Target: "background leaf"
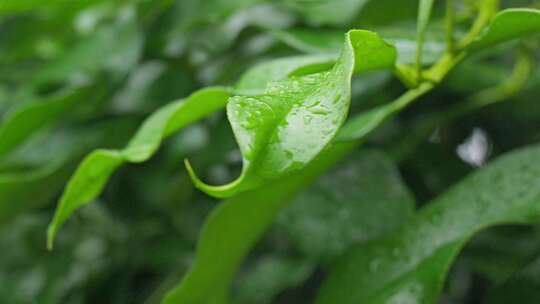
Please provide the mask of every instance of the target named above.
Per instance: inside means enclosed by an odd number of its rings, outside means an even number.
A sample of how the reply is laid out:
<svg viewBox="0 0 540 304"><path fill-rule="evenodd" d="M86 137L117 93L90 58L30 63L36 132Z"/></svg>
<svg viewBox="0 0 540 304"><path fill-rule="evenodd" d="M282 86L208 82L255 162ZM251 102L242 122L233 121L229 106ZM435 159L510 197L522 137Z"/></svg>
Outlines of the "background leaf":
<svg viewBox="0 0 540 304"><path fill-rule="evenodd" d="M477 232L490 226L511 223L535 223L540 217L539 201L540 170L531 163L540 155L540 147L535 146L511 153L466 179L419 212L415 217L398 231L366 247L353 248L340 262L321 290L317 303L356 303L360 301L367 303L377 303L401 300L428 303L435 301L440 291L450 265L467 240ZM361 289L343 288L347 286L365 286Z"/></svg>
<svg viewBox="0 0 540 304"><path fill-rule="evenodd" d="M398 173L393 163L381 152L367 150L347 158L329 172L320 178L307 190L303 192L295 198L291 205L281 212L278 219L279 225L285 229L292 240L305 255L326 262L336 259L352 245L369 241L397 228L412 216L415 206L413 198L401 181Z"/></svg>

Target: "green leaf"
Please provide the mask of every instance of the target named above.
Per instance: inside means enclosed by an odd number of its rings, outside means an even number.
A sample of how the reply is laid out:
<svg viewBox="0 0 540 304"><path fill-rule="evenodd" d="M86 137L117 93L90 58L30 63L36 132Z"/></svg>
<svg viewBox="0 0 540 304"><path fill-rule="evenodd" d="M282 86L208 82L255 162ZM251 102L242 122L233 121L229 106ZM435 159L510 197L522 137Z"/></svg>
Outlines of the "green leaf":
<svg viewBox="0 0 540 304"><path fill-rule="evenodd" d="M310 54L338 54L342 44L342 33L334 30L318 30L299 28L298 29L282 30L273 32L274 36L289 46L297 50ZM416 60L417 43L416 42L416 34L413 29L407 26L396 27L382 28L376 32L397 49L397 62L401 64L414 64ZM423 64L431 64L436 62L445 51L444 39L441 39L439 33L427 30L425 34L425 40L423 50Z"/></svg>
<svg viewBox="0 0 540 304"><path fill-rule="evenodd" d="M319 155L319 157L302 170L283 179L275 181L264 188L243 192L228 200L216 207L209 216L200 234L195 262L180 284L168 293L163 302L167 304L186 303L203 303L222 304L227 302L229 286L240 263L274 220L279 210L288 204L295 193L304 188L318 176L356 146L353 142L333 146Z"/></svg>
<svg viewBox="0 0 540 304"><path fill-rule="evenodd" d="M52 8L57 9L61 8L65 10L66 6L70 9L79 9L94 3L97 1L84 0L75 2L68 0L51 0L46 2L39 0L20 0L16 1L6 0L0 0L0 15L10 14L17 13L22 13L35 10Z"/></svg>
<svg viewBox="0 0 540 304"><path fill-rule="evenodd" d="M343 33L337 30L318 30L299 28L298 29L278 30L271 32L278 39L289 46L297 50L307 53L338 54L343 44Z"/></svg>
<svg viewBox="0 0 540 304"><path fill-rule="evenodd" d="M264 95L232 97L227 105L227 114L243 157L243 169L239 178L228 184L220 186L207 185L198 179L190 165L186 162L187 169L197 187L212 196L223 198L254 188L272 180L301 169L321 152L334 138L347 116L351 94L351 78L354 72L393 67L396 56L396 50L386 43L374 32L354 30L347 33L343 50L339 58L331 70L302 76L294 76L287 79L270 83Z"/></svg>
<svg viewBox="0 0 540 304"><path fill-rule="evenodd" d="M434 303L441 289L447 272L452 262L468 239L479 231L491 226L512 223L536 223L540 218L540 166L536 166L536 161L540 156L540 146L536 145L510 153L468 177L424 208L410 221L399 230L367 246L361 246L351 249L348 253L337 265L323 286L316 303L394 303L391 301L418 303Z"/></svg>
<svg viewBox="0 0 540 304"><path fill-rule="evenodd" d="M317 25L343 25L352 21L366 3L371 0L320 0L316 1L294 0L287 0L286 2L301 13L306 18L308 22Z"/></svg>
<svg viewBox="0 0 540 304"><path fill-rule="evenodd" d="M240 78L235 87L235 91L244 94L259 94L263 93L268 83L284 79L294 74L299 73L308 69L315 69L326 70L334 64L335 60L335 56L327 55L307 55L303 56L298 56L281 58L263 62L246 71Z"/></svg>
<svg viewBox="0 0 540 304"><path fill-rule="evenodd" d="M67 111L79 103L85 102L91 93L95 93L96 86L86 86L82 87L76 87L65 89L60 92L37 101L29 102L7 114L0 127L0 156L13 150L35 132L54 121L64 116L68 115Z"/></svg>
<svg viewBox="0 0 540 304"><path fill-rule="evenodd" d="M496 15L490 25L485 30L483 34L469 44L466 49L470 51L476 51L482 49L488 48L494 45L499 44L514 39L536 33L540 33L540 10L519 8L520 9L507 9L500 12Z"/></svg>
<svg viewBox="0 0 540 304"><path fill-rule="evenodd" d="M374 239L397 228L412 216L415 207L414 198L402 182L396 167L383 153L368 150L355 154L341 162L341 164L323 176L306 191L300 194L289 207L282 211L278 219L278 224L287 231L292 240L305 255L327 262L331 261L339 256L347 249L354 244Z"/></svg>
<svg viewBox="0 0 540 304"><path fill-rule="evenodd" d="M182 128L222 108L225 104L229 96L229 90L218 87L211 87L197 91L184 100L180 100L169 104L162 108L146 119L137 133L123 150L97 150L88 155L79 166L69 182L58 204L55 215L48 228L48 247L52 248L55 236L62 225L75 210L95 199L101 192L108 179L117 167L126 162L137 163L144 162L156 152L163 139Z"/></svg>

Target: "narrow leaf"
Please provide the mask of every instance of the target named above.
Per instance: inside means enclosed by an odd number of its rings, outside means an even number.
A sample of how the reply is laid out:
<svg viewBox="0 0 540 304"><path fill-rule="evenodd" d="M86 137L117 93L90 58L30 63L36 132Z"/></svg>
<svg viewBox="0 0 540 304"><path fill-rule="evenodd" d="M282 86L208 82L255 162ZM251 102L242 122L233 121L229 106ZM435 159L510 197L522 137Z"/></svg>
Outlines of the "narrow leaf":
<svg viewBox="0 0 540 304"><path fill-rule="evenodd" d="M229 91L223 88L216 87L203 89L194 93L187 98L167 105L156 112L147 119L125 149L117 151L113 150L96 150L86 157L70 180L58 204L55 215L48 229L48 247L52 248L55 236L61 226L75 210L88 203L99 195L111 174L124 162L138 163L146 161L157 151L163 139L178 130L190 124L223 107L229 96Z"/></svg>
<svg viewBox="0 0 540 304"><path fill-rule="evenodd" d="M510 153L468 177L423 209L410 221L398 231L367 246L361 246L354 248L341 260L323 285L316 303L320 304L329 303L394 303L391 301L418 303L435 303L451 263L469 238L479 231L492 226L510 223L536 223L540 218L540 166L535 165L540 155L540 146L536 145Z"/></svg>

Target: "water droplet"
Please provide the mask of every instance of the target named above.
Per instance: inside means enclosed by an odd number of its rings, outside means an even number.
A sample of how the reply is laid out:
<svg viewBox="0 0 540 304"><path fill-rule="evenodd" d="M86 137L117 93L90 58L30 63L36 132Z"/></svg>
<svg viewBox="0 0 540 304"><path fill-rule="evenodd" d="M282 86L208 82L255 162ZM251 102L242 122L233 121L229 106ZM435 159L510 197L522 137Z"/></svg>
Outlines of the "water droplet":
<svg viewBox="0 0 540 304"><path fill-rule="evenodd" d="M334 104L340 102L341 100L342 95L339 93L337 93L333 101Z"/></svg>
<svg viewBox="0 0 540 304"><path fill-rule="evenodd" d="M293 153L291 151L287 150L283 151L285 152L285 156L289 159L292 159L293 157Z"/></svg>
<svg viewBox="0 0 540 304"><path fill-rule="evenodd" d="M313 116L309 115L305 115L303 118L304 123L305 125L309 125L311 122L313 118Z"/></svg>

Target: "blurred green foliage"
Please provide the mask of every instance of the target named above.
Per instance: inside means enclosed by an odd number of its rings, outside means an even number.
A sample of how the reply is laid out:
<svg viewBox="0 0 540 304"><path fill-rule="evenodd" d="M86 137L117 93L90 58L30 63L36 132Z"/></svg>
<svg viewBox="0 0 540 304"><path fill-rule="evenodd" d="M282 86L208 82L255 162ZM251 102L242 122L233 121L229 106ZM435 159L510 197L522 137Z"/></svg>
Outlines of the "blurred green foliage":
<svg viewBox="0 0 540 304"><path fill-rule="evenodd" d="M433 1L357 0L156 0L88 1L0 0L0 249L0 303L160 303L168 293L168 303L192 304L229 303L354 303L368 272L383 270L370 284L382 293L358 298L369 303L392 303L391 293L414 277L437 276L436 285L424 299L407 298L412 303L502 303L540 303L540 231L538 227L538 146L513 153L492 165L492 158L540 141L540 102L539 36L538 1L502 0L499 9L528 8L484 16L480 5L497 1L452 1L455 47L468 40L467 31L480 23L474 38L485 34L483 41L472 39L465 50L467 59L454 67L440 84L433 73L416 72L416 68L428 68L448 52L447 11L443 1ZM376 32L397 49L397 68L363 73L353 77L348 124L339 132L341 140L362 142L338 144L320 154L303 171L294 172L222 202L196 190L182 162L187 157L202 179L218 186L234 180L242 171L242 158L225 111L218 111L231 95L261 94L269 82L326 71L333 65L349 29L364 29ZM75 196L78 205L61 216L64 221L75 208L92 201L66 221L52 252L46 249L46 232L63 190L84 157L96 149L113 154L109 177L90 161L85 187ZM384 269L401 261L382 262L376 258L397 255L387 243L403 235L419 233L403 250L414 252L420 243L435 244L443 239L437 229L458 232L461 240L425 260L445 261L436 267ZM438 86L405 108L395 102L404 91L426 79ZM474 200L483 190L505 200ZM489 225L509 222L513 225L478 232ZM208 108L205 91L220 97ZM488 181L508 178L509 189ZM341 283L340 273L352 276L348 286ZM385 285L391 274L404 280ZM443 208L436 220L427 216Z"/></svg>

